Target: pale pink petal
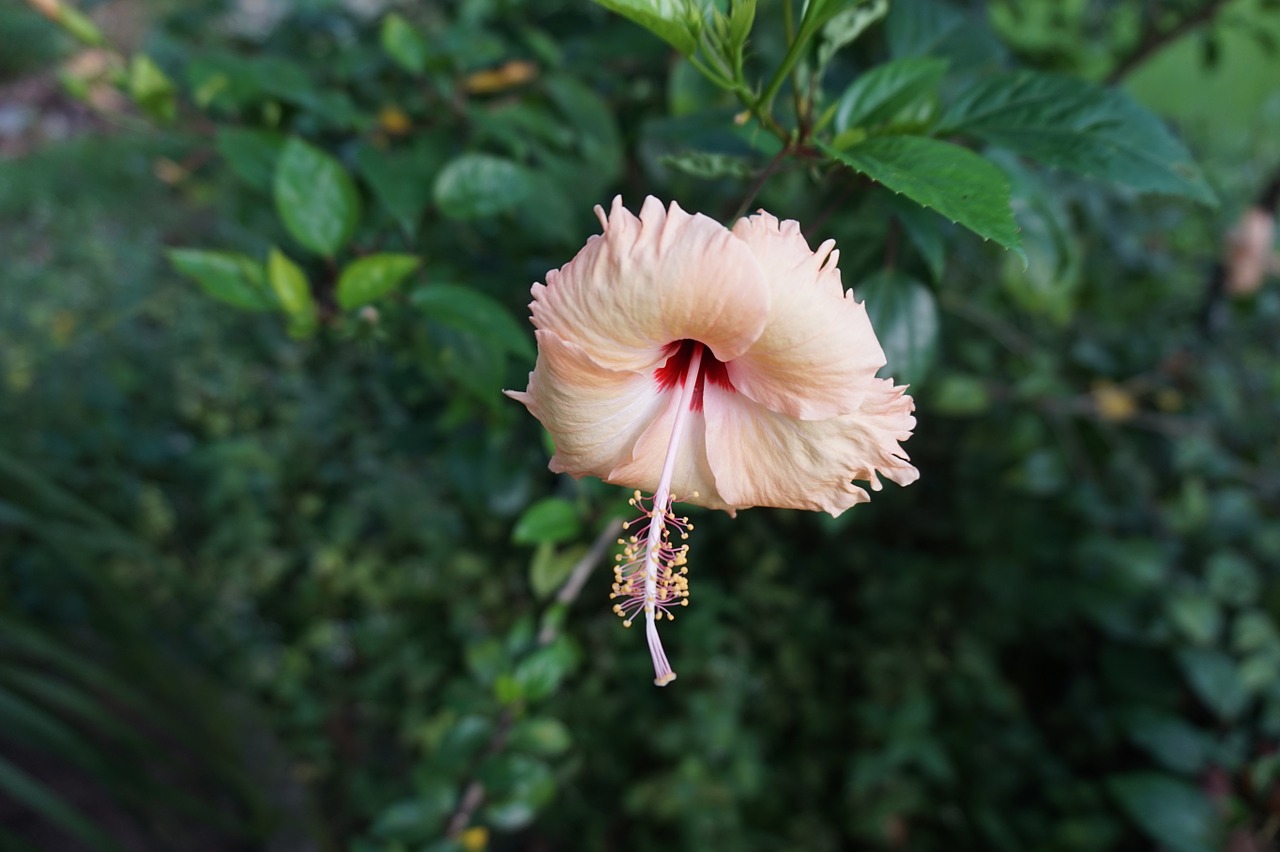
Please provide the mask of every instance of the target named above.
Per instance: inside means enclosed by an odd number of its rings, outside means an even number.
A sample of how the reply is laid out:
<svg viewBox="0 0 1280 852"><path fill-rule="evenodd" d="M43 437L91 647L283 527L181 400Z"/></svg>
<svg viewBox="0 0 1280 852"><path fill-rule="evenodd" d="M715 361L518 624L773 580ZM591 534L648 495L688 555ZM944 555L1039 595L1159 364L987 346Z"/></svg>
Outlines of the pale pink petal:
<svg viewBox="0 0 1280 852"><path fill-rule="evenodd" d="M842 287L833 240L824 243L812 252L795 221L782 221L764 211L736 222L732 233L750 247L762 266L772 292L771 310L766 328L748 351L727 366L736 390L771 410L802 419L822 419L858 411L876 373L886 362L864 308Z"/></svg>
<svg viewBox="0 0 1280 852"><path fill-rule="evenodd" d="M681 433L673 437L679 445L669 491L676 501L733 512L733 507L721 499L708 459L707 426L702 411L694 410L689 413ZM607 481L648 492L657 491L666 454L671 441L679 402L679 394L670 393L668 403L636 442L632 458L609 473Z"/></svg>
<svg viewBox="0 0 1280 852"><path fill-rule="evenodd" d="M915 424L912 399L888 380L875 379L856 413L823 420L797 420L773 411L737 393L710 384L705 388L703 412L707 430L707 454L721 500L737 509L760 506L826 511L835 517L854 504L869 500L869 494L851 480L868 481L874 491L881 489L880 475L906 486L918 478L918 472L908 461L898 442L908 439Z"/></svg>
<svg viewBox="0 0 1280 852"><path fill-rule="evenodd" d="M579 345L561 339L551 331L536 331L539 355L526 392L506 391L507 395L525 404L552 435L556 444L556 453L550 461L550 469L579 477L591 475L605 480L616 467L632 462L632 451L641 435L668 405L673 393L661 391L651 376L633 372L608 370L596 365Z"/></svg>
<svg viewBox="0 0 1280 852"><path fill-rule="evenodd" d="M547 283L533 285L532 319L537 328L554 331L560 339L580 345L597 365L614 370L651 370L665 361L667 344L687 338L705 343L722 362L739 356L749 348L763 330L770 308L770 293L762 268L750 249L720 224L700 214L691 216L672 202L668 211L653 197L646 198L639 217L627 211L617 197L608 216L597 206L605 234L591 238L575 258L559 270L547 273Z"/></svg>

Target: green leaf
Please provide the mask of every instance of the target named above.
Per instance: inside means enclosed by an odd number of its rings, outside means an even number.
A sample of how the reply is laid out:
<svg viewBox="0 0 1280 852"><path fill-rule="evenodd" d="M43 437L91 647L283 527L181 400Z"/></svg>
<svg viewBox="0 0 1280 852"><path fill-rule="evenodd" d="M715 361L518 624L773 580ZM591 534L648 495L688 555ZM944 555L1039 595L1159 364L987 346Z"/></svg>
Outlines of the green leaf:
<svg viewBox="0 0 1280 852"><path fill-rule="evenodd" d="M624 162L624 145L614 109L594 90L570 75L555 74L546 78L543 83L552 102L566 120L574 141L587 165L585 172L579 171L579 181L584 185L582 194L594 199L621 176Z"/></svg>
<svg viewBox="0 0 1280 852"><path fill-rule="evenodd" d="M1132 100L1127 94L1076 78L1022 70L989 78L968 89L944 114L941 133L966 133L1049 165L1118 184L1139 191L1185 196L1212 206L1218 202L1186 149L1169 131L1159 118Z"/></svg>
<svg viewBox="0 0 1280 852"><path fill-rule="evenodd" d="M437 782L418 795L392 804L379 813L370 830L374 836L386 840L400 841L406 843L421 843L440 834L444 821L454 808L456 795L449 785Z"/></svg>
<svg viewBox="0 0 1280 852"><path fill-rule="evenodd" d="M254 311L276 310L279 306L274 296L266 285L261 264L244 254L196 249L172 249L167 252L167 257L176 270L196 280L209 296L242 309Z"/></svg>
<svg viewBox="0 0 1280 852"><path fill-rule="evenodd" d="M51 790L13 764L0 757L0 790L9 799L35 812L59 829L83 841L91 848L115 852L121 848L103 832L101 828L87 819Z"/></svg>
<svg viewBox="0 0 1280 852"><path fill-rule="evenodd" d="M415 290L410 298L411 303L431 319L470 333L489 346L499 351L513 354L532 361L536 354L527 332L500 303L490 297L471 288L448 284L433 284Z"/></svg>
<svg viewBox="0 0 1280 852"><path fill-rule="evenodd" d="M553 757L558 756L567 751L572 744L572 736L567 726L557 719L544 717L525 719L515 724L511 731L507 744L514 751L524 751L538 756Z"/></svg>
<svg viewBox="0 0 1280 852"><path fill-rule="evenodd" d="M839 51L856 40L871 26L886 16L890 5L888 0L870 0L870 2L861 2L839 12L823 25L821 36L821 41L818 51L817 68L824 69Z"/></svg>
<svg viewBox="0 0 1280 852"><path fill-rule="evenodd" d="M1219 651L1205 648L1187 648L1178 653L1177 660L1188 683L1204 705L1225 721L1232 721L1244 710L1249 701L1249 696L1242 683L1233 658Z"/></svg>
<svg viewBox="0 0 1280 852"><path fill-rule="evenodd" d="M880 372L880 376L891 377L896 384L917 384L924 378L935 356L939 323L935 298L929 288L896 270L886 269L854 288L856 296L865 302L869 318L887 358L887 364Z"/></svg>
<svg viewBox="0 0 1280 852"><path fill-rule="evenodd" d="M678 154L670 154L659 157L658 162L681 172L695 177L712 180L731 178L740 180L749 178L756 172L752 162L749 158L725 154L695 151Z"/></svg>
<svg viewBox="0 0 1280 852"><path fill-rule="evenodd" d="M1119 805L1148 836L1172 852L1211 852L1219 848L1218 821L1212 804L1204 794L1194 786L1171 776L1155 773L1133 773L1109 778L1106 787Z"/></svg>
<svg viewBox="0 0 1280 852"><path fill-rule="evenodd" d="M544 498L528 508L517 521L513 529L512 540L519 544L555 544L576 538L581 533L581 526L576 508L570 502L560 498Z"/></svg>
<svg viewBox="0 0 1280 852"><path fill-rule="evenodd" d="M1189 591L1174 594L1167 599L1166 609L1168 616L1173 623L1194 645L1208 645L1216 641L1222 630L1223 620L1221 609L1216 601L1206 594Z"/></svg>
<svg viewBox="0 0 1280 852"><path fill-rule="evenodd" d="M1170 770L1187 774L1199 773L1213 754L1213 741L1209 735L1177 716L1144 709L1129 715L1124 722L1130 740L1145 750L1158 762Z"/></svg>
<svg viewBox="0 0 1280 852"><path fill-rule="evenodd" d="M157 120L170 121L176 116L176 87L147 54L137 53L130 60L128 81L130 94L134 101L146 113Z"/></svg>
<svg viewBox="0 0 1280 852"><path fill-rule="evenodd" d="M345 310L349 310L376 301L394 290L419 267L421 260L417 256L404 254L378 253L358 259L348 264L341 272L336 289L336 296L339 306Z"/></svg>
<svg viewBox="0 0 1280 852"><path fill-rule="evenodd" d="M304 271L286 255L277 248L273 247L268 257L267 268L268 281L281 306L290 318L290 333L296 337L305 337L314 333L318 322L318 309L312 293L310 284Z"/></svg>
<svg viewBox="0 0 1280 852"><path fill-rule="evenodd" d="M872 127L885 122L918 98L935 92L948 67L947 60L923 57L915 57L889 61L862 74L847 88L838 101L833 130L838 133L854 127Z"/></svg>
<svg viewBox="0 0 1280 852"><path fill-rule="evenodd" d="M276 132L224 126L218 128L215 143L216 150L227 162L234 173L252 187L265 192L271 192L277 159L285 143L285 135Z"/></svg>
<svg viewBox="0 0 1280 852"><path fill-rule="evenodd" d="M544 542L539 544L530 565L530 583L536 598L545 599L562 586L569 576L577 562L587 550L585 545L574 546L563 551L557 550L552 544Z"/></svg>
<svg viewBox="0 0 1280 852"><path fill-rule="evenodd" d="M383 18L380 33L380 40L383 50L403 69L413 74L421 74L425 71L428 52L426 41L400 13L392 12Z"/></svg>
<svg viewBox="0 0 1280 852"><path fill-rule="evenodd" d="M385 151L370 145L364 145L355 153L355 163L361 174L372 190L375 197L407 232L416 232L422 215L431 201L432 182L445 158L446 140L432 136L417 139L407 148Z"/></svg>
<svg viewBox="0 0 1280 852"><path fill-rule="evenodd" d="M946 230L952 226L936 213L898 195L887 195L891 212L901 225L910 242L918 251L935 283L941 280L945 269L946 255Z"/></svg>
<svg viewBox="0 0 1280 852"><path fill-rule="evenodd" d="M688 0L595 0L596 3L629 19L670 44L684 56L689 57L696 51L701 24L701 14L696 5Z"/></svg>
<svg viewBox="0 0 1280 852"><path fill-rule="evenodd" d="M331 257L348 242L355 230L360 215L360 200L351 177L337 160L297 137L290 137L280 153L274 178L274 194L277 211L290 234L304 247L319 254Z"/></svg>
<svg viewBox="0 0 1280 852"><path fill-rule="evenodd" d="M922 56L937 52L938 47L964 25L964 17L953 5L937 0L897 0L891 3L886 22L886 37L890 53L893 57Z"/></svg>
<svg viewBox="0 0 1280 852"><path fill-rule="evenodd" d="M846 150L822 146L828 155L885 186L969 229L985 239L992 239L1026 259L1019 245L1016 226L1010 205L1010 184L1003 172L989 161L968 149L935 139L913 136L882 136L869 138Z"/></svg>
<svg viewBox="0 0 1280 852"><path fill-rule="evenodd" d="M571 642L562 636L551 644L538 649L520 661L513 672L513 677L522 695L526 700L537 701L550 695L560 684L577 662L577 654Z"/></svg>
<svg viewBox="0 0 1280 852"><path fill-rule="evenodd" d="M469 220L494 216L520 207L534 195L535 181L528 169L508 159L485 154L467 153L452 160L441 169L436 178L433 193L436 204L445 216L461 220Z"/></svg>
<svg viewBox="0 0 1280 852"><path fill-rule="evenodd" d="M1206 579L1210 593L1225 603L1238 606L1247 606L1257 602L1261 589L1261 583L1255 564L1237 552L1229 549L1213 553L1206 565Z"/></svg>

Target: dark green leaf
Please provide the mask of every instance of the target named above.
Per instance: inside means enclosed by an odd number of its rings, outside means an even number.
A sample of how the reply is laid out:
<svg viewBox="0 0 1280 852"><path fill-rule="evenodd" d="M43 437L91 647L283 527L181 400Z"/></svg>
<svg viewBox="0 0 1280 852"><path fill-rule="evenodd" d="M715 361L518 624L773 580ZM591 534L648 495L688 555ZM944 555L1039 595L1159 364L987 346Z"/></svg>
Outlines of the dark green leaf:
<svg viewBox="0 0 1280 852"><path fill-rule="evenodd" d="M451 218L465 220L489 217L518 208L534 195L535 182L528 169L510 160L486 154L468 153L451 160L438 173L434 186L434 199L441 212Z"/></svg>
<svg viewBox="0 0 1280 852"><path fill-rule="evenodd" d="M690 56L696 51L702 13L691 0L594 0L598 4L619 14L638 24L673 46L683 55Z"/></svg>
<svg viewBox="0 0 1280 852"><path fill-rule="evenodd" d="M362 146L355 154L355 163L377 199L405 230L411 233L416 232L422 214L430 203L432 183L445 158L446 141L433 137L424 137L415 140L411 147L384 151L369 145Z"/></svg>
<svg viewBox="0 0 1280 852"><path fill-rule="evenodd" d="M1157 761L1170 770L1190 775L1200 771L1212 755L1214 745L1211 737L1178 716L1147 710L1132 713L1124 722L1130 739L1145 750Z"/></svg>
<svg viewBox="0 0 1280 852"><path fill-rule="evenodd" d="M336 296L339 306L348 310L376 301L394 290L422 263L418 256L403 254L379 253L360 258L348 264L341 272L336 289Z"/></svg>
<svg viewBox="0 0 1280 852"><path fill-rule="evenodd" d="M1049 165L1112 182L1138 191L1182 195L1210 205L1217 201L1185 147L1168 130L1159 118L1121 92L1079 79L1043 73L1022 71L989 78L970 88L944 115L942 133L964 132Z"/></svg>
<svg viewBox="0 0 1280 852"><path fill-rule="evenodd" d="M936 91L937 87L948 67L946 60L923 57L914 57L891 61L875 67L856 78L839 99L833 127L837 133L856 127L873 127L887 121L913 101Z"/></svg>
<svg viewBox="0 0 1280 852"><path fill-rule="evenodd" d="M1205 648L1187 648L1178 653L1178 662L1190 686L1203 703L1225 721L1232 721L1244 710L1249 700L1232 657L1219 651Z"/></svg>
<svg viewBox="0 0 1280 852"><path fill-rule="evenodd" d="M839 51L859 38L869 27L885 17L889 10L889 0L870 0L870 2L862 2L856 3L834 15L822 28L817 64L819 69L824 69Z"/></svg>
<svg viewBox="0 0 1280 852"><path fill-rule="evenodd" d="M523 513L514 526L512 536L513 541L520 544L553 544L570 540L578 536L582 530L577 511L572 504L562 498L544 498L531 506Z"/></svg>
<svg viewBox="0 0 1280 852"><path fill-rule="evenodd" d="M359 196L349 174L337 160L299 138L291 136L280 153L274 179L274 194L277 211L289 232L303 246L319 254L331 257L345 245L355 231L360 212Z"/></svg>
<svg viewBox="0 0 1280 852"><path fill-rule="evenodd" d="M880 376L891 377L896 384L917 384L923 379L934 359L939 324L935 299L931 291L922 284L895 270L886 269L854 288L856 296L865 303L869 318L887 358L887 364L880 372Z"/></svg>
<svg viewBox="0 0 1280 852"><path fill-rule="evenodd" d="M1172 852L1211 852L1219 848L1218 821L1212 804L1205 795L1193 785L1170 776L1154 773L1134 773L1108 778L1107 787L1120 806L1148 836Z"/></svg>
<svg viewBox="0 0 1280 852"><path fill-rule="evenodd" d="M988 239L992 239L1023 257L1010 204L1010 184L1003 172L989 161L967 149L939 140L915 136L881 136L867 139L846 150L823 148L829 156L899 193Z"/></svg>
<svg viewBox="0 0 1280 852"><path fill-rule="evenodd" d="M890 53L894 58L935 54L938 46L959 29L964 23L964 16L952 5L938 0L896 0L891 2L886 24L886 34Z"/></svg>
<svg viewBox="0 0 1280 852"><path fill-rule="evenodd" d="M271 192L277 159L285 142L284 135L276 132L224 126L218 128L215 145L220 155L224 157L234 172L251 187L266 192Z"/></svg>
<svg viewBox="0 0 1280 852"><path fill-rule="evenodd" d="M166 254L175 269L197 281L208 295L245 310L262 311L275 310L280 306L266 284L261 264L246 255L236 253L190 249L172 249Z"/></svg>
<svg viewBox="0 0 1280 852"><path fill-rule="evenodd" d="M0 789L8 799L35 812L61 830L85 842L90 848L114 851L121 848L100 828L74 809L54 792L8 761L0 756Z"/></svg>
<svg viewBox="0 0 1280 852"><path fill-rule="evenodd" d="M474 289L450 284L434 284L414 290L410 301L429 318L472 334L492 348L533 360L535 353L528 333L501 304Z"/></svg>

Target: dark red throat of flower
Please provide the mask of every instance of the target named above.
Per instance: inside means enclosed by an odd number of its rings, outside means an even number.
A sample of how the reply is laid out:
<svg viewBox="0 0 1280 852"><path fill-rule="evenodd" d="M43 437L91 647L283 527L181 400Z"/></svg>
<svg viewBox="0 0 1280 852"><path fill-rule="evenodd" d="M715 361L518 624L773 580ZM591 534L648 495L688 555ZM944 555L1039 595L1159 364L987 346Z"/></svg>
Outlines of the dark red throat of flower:
<svg viewBox="0 0 1280 852"><path fill-rule="evenodd" d="M692 411L702 411L704 386L707 381L717 386L730 391L734 390L725 363L717 359L708 347L697 341L688 339L673 342L666 347L667 361L656 371L655 378L661 390L668 390L682 384L691 363L694 353L701 349L701 360L690 405Z"/></svg>

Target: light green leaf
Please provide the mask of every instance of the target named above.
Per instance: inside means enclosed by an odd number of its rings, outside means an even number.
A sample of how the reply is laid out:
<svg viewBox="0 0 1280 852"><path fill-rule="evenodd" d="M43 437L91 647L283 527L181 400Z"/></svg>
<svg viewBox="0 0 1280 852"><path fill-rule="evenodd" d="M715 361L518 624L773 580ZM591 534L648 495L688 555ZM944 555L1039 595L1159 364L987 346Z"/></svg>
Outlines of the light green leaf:
<svg viewBox="0 0 1280 852"><path fill-rule="evenodd" d="M433 284L415 290L410 298L412 304L421 310L428 318L467 332L475 336L483 343L499 351L514 354L532 361L536 355L528 333L499 302L471 288L448 284Z"/></svg>
<svg viewBox="0 0 1280 852"><path fill-rule="evenodd" d="M689 0L594 0L600 5L629 19L670 44L686 57L696 52L701 26L701 13L695 4Z"/></svg>
<svg viewBox="0 0 1280 852"><path fill-rule="evenodd" d="M824 69L839 51L856 40L873 24L885 17L889 10L889 0L870 0L870 2L860 2L834 15L822 28L817 64L818 69Z"/></svg>
<svg viewBox="0 0 1280 852"><path fill-rule="evenodd" d="M867 139L845 150L823 147L829 156L925 207L931 208L953 221L1016 252L1024 260L1010 203L1010 184L1003 172L989 161L968 149L935 139L913 136L880 136Z"/></svg>
<svg viewBox="0 0 1280 852"><path fill-rule="evenodd" d="M276 132L225 126L220 126L217 131L215 146L218 152L227 162L233 172L253 188L271 193L276 164L285 142L285 135Z"/></svg>
<svg viewBox="0 0 1280 852"><path fill-rule="evenodd" d="M383 50L403 69L414 74L421 74L425 71L428 52L425 40L409 22L399 13L393 12L383 18L380 33L380 39Z"/></svg>
<svg viewBox="0 0 1280 852"><path fill-rule="evenodd" d="M339 306L346 311L376 301L396 289L422 262L417 256L404 254L379 253L360 258L348 264L341 272L336 289L336 296Z"/></svg>
<svg viewBox="0 0 1280 852"><path fill-rule="evenodd" d="M129 66L129 92L135 103L150 116L161 121L170 121L176 116L176 88L172 82L148 55L138 52L131 58Z"/></svg>
<svg viewBox="0 0 1280 852"><path fill-rule="evenodd" d="M267 265L267 274L268 280L282 308L289 314L302 314L314 311L315 305L310 286L304 271L286 255L274 246L269 254Z"/></svg>
<svg viewBox="0 0 1280 852"><path fill-rule="evenodd" d="M1049 165L1125 186L1134 190L1184 196L1211 205L1218 202L1186 149L1169 131L1159 118L1132 100L1127 94L1076 78L1035 72L1021 71L992 77L976 84L948 109L942 120L942 133L964 132Z"/></svg>
<svg viewBox="0 0 1280 852"><path fill-rule="evenodd" d="M1109 778L1106 786L1120 806L1149 837L1171 852L1211 852L1219 848L1218 823L1213 806L1204 793L1191 784L1167 775L1156 773L1133 773Z"/></svg>
<svg viewBox="0 0 1280 852"><path fill-rule="evenodd" d="M314 333L318 322L318 310L305 272L284 253L273 247L268 257L267 268L268 281L281 306L289 316L289 331L295 337L307 337Z"/></svg>
<svg viewBox="0 0 1280 852"><path fill-rule="evenodd" d="M574 546L562 551L557 549L551 543L543 543L538 545L530 565L529 580L536 598L545 599L559 589L568 578L577 562L587 550L585 545Z"/></svg>
<svg viewBox="0 0 1280 852"><path fill-rule="evenodd" d="M197 281L207 294L214 298L245 310L258 311L276 310L279 306L275 298L266 285L262 266L251 257L236 253L195 249L174 249L167 252L167 257L175 269Z"/></svg>
<svg viewBox="0 0 1280 852"><path fill-rule="evenodd" d="M1170 620L1194 645L1208 645L1216 641L1222 630L1223 620L1221 609L1216 601L1206 594L1189 591L1175 594L1167 599L1166 611Z"/></svg>
<svg viewBox="0 0 1280 852"><path fill-rule="evenodd" d="M331 257L348 242L355 230L360 215L360 201L354 183L345 168L334 158L297 137L290 137L280 153L274 178L274 194L277 211L289 232L303 246L319 254Z"/></svg>
<svg viewBox="0 0 1280 852"><path fill-rule="evenodd" d="M562 498L545 498L530 506L517 521L513 529L512 540L519 544L552 544L566 541L576 538L582 530L577 511L572 504Z"/></svg>
<svg viewBox="0 0 1280 852"><path fill-rule="evenodd" d="M855 127L873 127L887 121L912 102L936 90L948 67L947 60L924 57L913 57L891 61L875 67L856 78L839 99L835 116L834 129L836 134Z"/></svg>
<svg viewBox="0 0 1280 852"><path fill-rule="evenodd" d="M891 377L896 384L917 384L922 380L934 360L939 324L936 302L932 292L922 284L896 270L885 269L854 289L856 297L865 302L868 315L887 358L887 364L880 372L880 376Z"/></svg>
<svg viewBox="0 0 1280 852"><path fill-rule="evenodd" d="M444 215L454 219L467 220L494 216L518 208L534 195L535 182L533 174L526 168L508 159L480 153L467 153L453 159L442 168L436 178L433 194L436 204Z"/></svg>
<svg viewBox="0 0 1280 852"><path fill-rule="evenodd" d="M727 154L694 151L678 154L671 154L660 156L657 162L681 172L695 177L712 180L727 178L747 179L756 172L750 159Z"/></svg>

